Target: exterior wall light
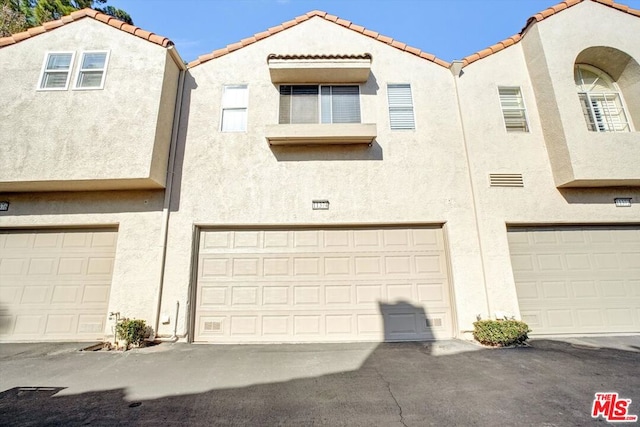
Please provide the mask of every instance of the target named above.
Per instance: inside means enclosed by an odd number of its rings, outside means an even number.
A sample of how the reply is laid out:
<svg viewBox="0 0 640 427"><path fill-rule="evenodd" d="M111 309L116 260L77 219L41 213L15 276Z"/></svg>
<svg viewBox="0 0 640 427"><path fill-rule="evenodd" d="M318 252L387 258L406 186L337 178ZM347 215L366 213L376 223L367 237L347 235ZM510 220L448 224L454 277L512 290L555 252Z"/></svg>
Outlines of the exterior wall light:
<svg viewBox="0 0 640 427"><path fill-rule="evenodd" d="M9 207L9 201L0 201L0 211L8 211Z"/></svg>
<svg viewBox="0 0 640 427"><path fill-rule="evenodd" d="M616 207L630 207L631 205L631 198L615 198L614 200Z"/></svg>
<svg viewBox="0 0 640 427"><path fill-rule="evenodd" d="M329 210L329 201L327 200L313 200L312 203L312 209L315 210Z"/></svg>

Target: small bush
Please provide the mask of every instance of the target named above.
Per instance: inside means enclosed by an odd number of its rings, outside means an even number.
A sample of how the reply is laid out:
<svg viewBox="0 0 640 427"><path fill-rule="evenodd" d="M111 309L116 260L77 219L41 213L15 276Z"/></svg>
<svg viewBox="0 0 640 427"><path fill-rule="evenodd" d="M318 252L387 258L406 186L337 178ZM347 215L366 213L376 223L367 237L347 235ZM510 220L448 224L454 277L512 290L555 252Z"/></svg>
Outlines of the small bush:
<svg viewBox="0 0 640 427"><path fill-rule="evenodd" d="M523 345L528 338L527 334L531 331L525 322L514 320L480 320L474 323L474 330L473 335L475 339L483 345L503 347L514 345Z"/></svg>
<svg viewBox="0 0 640 427"><path fill-rule="evenodd" d="M128 344L140 345L144 340L147 330L147 328L144 320L123 318L116 324L116 335L117 339L125 340Z"/></svg>

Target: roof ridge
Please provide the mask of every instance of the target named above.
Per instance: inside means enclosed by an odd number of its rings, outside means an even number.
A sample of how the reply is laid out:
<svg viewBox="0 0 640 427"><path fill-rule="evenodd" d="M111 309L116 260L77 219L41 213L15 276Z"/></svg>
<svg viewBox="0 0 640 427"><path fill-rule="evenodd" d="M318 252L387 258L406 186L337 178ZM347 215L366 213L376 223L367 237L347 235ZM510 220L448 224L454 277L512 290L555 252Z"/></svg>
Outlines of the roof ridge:
<svg viewBox="0 0 640 427"><path fill-rule="evenodd" d="M336 16L320 10L314 10L302 15L298 16L291 20L284 22L265 31L255 34L236 43L230 44L225 47L200 56L196 60L189 62L188 67L191 68L222 56L249 45L306 21L314 17L318 17L374 39L398 49L435 63L446 68L451 65L447 62L440 59L431 54L368 29Z"/></svg>
<svg viewBox="0 0 640 427"><path fill-rule="evenodd" d="M128 24L116 18L90 8L84 8L73 12L64 16L57 20L45 22L40 26L29 28L25 31L0 38L0 48L17 43L21 41L52 30L87 17L89 17L123 31L153 43L164 47L168 47L174 44L170 39L147 31L137 26Z"/></svg>
<svg viewBox="0 0 640 427"><path fill-rule="evenodd" d="M467 56L462 59L463 67L502 50L519 42L527 29L534 23L539 22L551 16L587 0L565 0L542 11L528 18L524 27L520 32L497 43L484 49ZM592 1L621 11L635 16L640 17L640 10L632 8L626 5L609 0L590 0Z"/></svg>

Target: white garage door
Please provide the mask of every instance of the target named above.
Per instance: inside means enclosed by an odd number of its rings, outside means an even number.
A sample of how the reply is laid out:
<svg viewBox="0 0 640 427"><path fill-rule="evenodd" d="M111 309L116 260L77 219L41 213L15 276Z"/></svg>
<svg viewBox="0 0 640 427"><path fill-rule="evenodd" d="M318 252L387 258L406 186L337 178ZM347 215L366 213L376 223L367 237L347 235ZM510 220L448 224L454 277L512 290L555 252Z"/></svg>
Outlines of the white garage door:
<svg viewBox="0 0 640 427"><path fill-rule="evenodd" d="M510 228L508 233L512 264L522 319L529 324L534 333L545 334L564 333L609 333L640 332L640 226L596 226L590 227Z"/></svg>
<svg viewBox="0 0 640 427"><path fill-rule="evenodd" d="M107 313L117 234L116 230L84 230L0 230L0 339L8 341L85 340L101 339L104 334Z"/></svg>
<svg viewBox="0 0 640 427"><path fill-rule="evenodd" d="M387 227L349 229L237 230L201 231L198 258L195 322L195 342L302 342L427 340L452 337L452 319L443 235L440 227L388 228Z"/></svg>

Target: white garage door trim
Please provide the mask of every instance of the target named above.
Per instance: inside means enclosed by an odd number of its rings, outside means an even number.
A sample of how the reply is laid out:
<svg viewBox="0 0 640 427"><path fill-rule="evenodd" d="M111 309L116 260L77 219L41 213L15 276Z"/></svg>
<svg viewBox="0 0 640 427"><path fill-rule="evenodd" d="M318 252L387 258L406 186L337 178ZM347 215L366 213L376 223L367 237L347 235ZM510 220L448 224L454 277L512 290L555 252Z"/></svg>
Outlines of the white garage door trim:
<svg viewBox="0 0 640 427"><path fill-rule="evenodd" d="M373 226L353 226L229 228L196 228L197 243L195 255L192 320L193 341L218 343L283 342L407 341L451 338L453 334L453 318L449 274L442 225L377 225Z"/></svg>
<svg viewBox="0 0 640 427"><path fill-rule="evenodd" d="M527 322L535 334L640 333L640 225L610 225L588 225L533 227L508 227L508 234L512 265L522 319Z"/></svg>
<svg viewBox="0 0 640 427"><path fill-rule="evenodd" d="M98 340L104 337L117 239L117 227L104 228L42 229L0 229L0 341L75 341Z"/></svg>

